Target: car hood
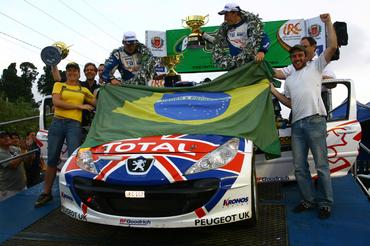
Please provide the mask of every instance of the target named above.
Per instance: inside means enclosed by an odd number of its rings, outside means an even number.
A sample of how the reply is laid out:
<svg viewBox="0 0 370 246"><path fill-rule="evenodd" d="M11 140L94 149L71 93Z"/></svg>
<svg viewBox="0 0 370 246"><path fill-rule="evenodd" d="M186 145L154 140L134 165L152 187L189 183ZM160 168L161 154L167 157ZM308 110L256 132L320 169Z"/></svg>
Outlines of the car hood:
<svg viewBox="0 0 370 246"><path fill-rule="evenodd" d="M116 154L147 154L170 153L209 153L232 138L231 136L209 135L165 135L163 136L145 137L133 139L129 139L114 141L91 148L92 153L105 155ZM241 146L239 146L240 150L243 150L244 141L241 141Z"/></svg>

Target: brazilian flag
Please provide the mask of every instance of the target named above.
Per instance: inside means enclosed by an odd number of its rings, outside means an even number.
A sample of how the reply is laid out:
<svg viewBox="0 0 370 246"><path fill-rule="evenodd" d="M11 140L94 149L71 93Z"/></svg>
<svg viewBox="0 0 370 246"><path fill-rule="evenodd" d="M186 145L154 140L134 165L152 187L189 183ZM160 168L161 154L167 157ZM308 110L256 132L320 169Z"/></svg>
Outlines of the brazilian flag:
<svg viewBox="0 0 370 246"><path fill-rule="evenodd" d="M269 81L273 81L271 66L266 62L258 63L252 62L222 75L209 83L190 87L161 88L129 85L119 86L107 85L100 90L97 106L97 111L87 138L82 147L90 147L121 139L174 134L211 134L241 137L251 140L263 151L268 154L274 156L280 156L280 149L269 85Z"/></svg>

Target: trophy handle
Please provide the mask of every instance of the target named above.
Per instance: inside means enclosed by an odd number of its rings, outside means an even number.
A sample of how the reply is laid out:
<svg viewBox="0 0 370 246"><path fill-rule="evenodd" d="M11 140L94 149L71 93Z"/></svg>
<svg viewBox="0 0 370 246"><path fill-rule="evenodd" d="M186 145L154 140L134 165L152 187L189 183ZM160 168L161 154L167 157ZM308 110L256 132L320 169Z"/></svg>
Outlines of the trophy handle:
<svg viewBox="0 0 370 246"><path fill-rule="evenodd" d="M202 25L206 25L208 23L209 19L209 15L208 13L205 17L204 15L204 24Z"/></svg>
<svg viewBox="0 0 370 246"><path fill-rule="evenodd" d="M182 25L185 29L186 28L190 27L186 25L186 20L182 19L181 22L182 20ZM185 26L184 24L185 22Z"/></svg>

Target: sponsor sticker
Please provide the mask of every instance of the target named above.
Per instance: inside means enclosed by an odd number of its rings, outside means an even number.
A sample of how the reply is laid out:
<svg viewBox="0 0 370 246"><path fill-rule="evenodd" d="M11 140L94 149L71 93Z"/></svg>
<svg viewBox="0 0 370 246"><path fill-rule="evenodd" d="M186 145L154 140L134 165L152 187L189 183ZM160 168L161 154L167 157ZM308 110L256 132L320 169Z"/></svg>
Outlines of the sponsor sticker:
<svg viewBox="0 0 370 246"><path fill-rule="evenodd" d="M242 220L250 218L249 212L245 212L243 213L235 214L227 216L218 217L205 219L196 219L194 222L196 223L193 225L198 226L208 226L215 225L224 224L237 221L238 220Z"/></svg>
<svg viewBox="0 0 370 246"><path fill-rule="evenodd" d="M121 218L119 222L120 224L125 225L150 225L151 223L151 221L150 220L142 219L133 219Z"/></svg>
<svg viewBox="0 0 370 246"><path fill-rule="evenodd" d="M86 215L78 213L67 208L63 206L61 206L61 212L62 212L71 217L79 220L86 221L87 221L86 216Z"/></svg>

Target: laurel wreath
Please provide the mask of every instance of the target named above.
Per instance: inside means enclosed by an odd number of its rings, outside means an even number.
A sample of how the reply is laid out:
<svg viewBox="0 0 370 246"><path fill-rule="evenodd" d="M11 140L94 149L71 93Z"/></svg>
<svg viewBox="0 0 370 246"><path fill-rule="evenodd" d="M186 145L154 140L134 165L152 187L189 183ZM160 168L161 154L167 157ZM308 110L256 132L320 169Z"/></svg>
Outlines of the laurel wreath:
<svg viewBox="0 0 370 246"><path fill-rule="evenodd" d="M138 43L138 44L137 52L143 55L142 56L141 67L140 69L134 77L128 80L124 81L121 82L121 85L127 84L136 85L147 85L147 82L151 80L154 77L155 73L155 69L156 59L152 54L150 50L143 44L142 43Z"/></svg>
<svg viewBox="0 0 370 246"><path fill-rule="evenodd" d="M245 11L241 11L241 16L243 21L249 24L248 37L249 41L239 54L235 56L231 56L229 52L225 52L225 48L228 47L227 38L227 33L231 27L225 22L221 25L215 37L214 45L213 50L213 59L219 68L220 67L229 70L233 69L253 60L260 46L263 35L263 23L258 16L251 13Z"/></svg>

